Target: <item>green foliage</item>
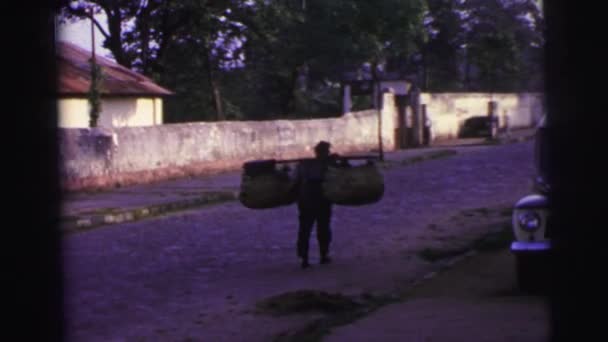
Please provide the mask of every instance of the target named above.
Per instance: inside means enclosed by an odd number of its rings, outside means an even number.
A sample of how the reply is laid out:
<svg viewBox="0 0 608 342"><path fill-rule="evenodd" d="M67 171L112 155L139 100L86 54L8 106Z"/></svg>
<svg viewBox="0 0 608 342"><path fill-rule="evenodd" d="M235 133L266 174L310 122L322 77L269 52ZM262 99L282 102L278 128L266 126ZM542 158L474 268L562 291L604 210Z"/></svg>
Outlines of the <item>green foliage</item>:
<svg viewBox="0 0 608 342"><path fill-rule="evenodd" d="M87 18L87 6L94 3L97 12L107 16L107 30L102 31L105 46L110 49L118 63L141 72L177 94L166 99L165 115L167 122L286 118L304 118L339 115L341 106L340 83L343 72L356 70L366 63L418 75L420 84L425 91L514 91L538 88L542 80L538 75L542 54L542 16L532 0L305 0L195 0L171 1L95 0L72 7L65 0L62 5L64 17L69 20Z"/></svg>
<svg viewBox="0 0 608 342"><path fill-rule="evenodd" d="M103 76L101 67L92 60L90 60L91 76L91 81L88 95L89 107L89 127L97 127L100 114L102 109L101 100L101 88L103 80Z"/></svg>
<svg viewBox="0 0 608 342"><path fill-rule="evenodd" d="M497 0L467 0L462 7L469 15L465 22L469 27L466 37L468 61L477 70L471 78L471 90L496 91L520 91L539 87L540 80L534 78L541 66L542 46L544 42L542 32L543 22L539 9L532 0L515 1Z"/></svg>

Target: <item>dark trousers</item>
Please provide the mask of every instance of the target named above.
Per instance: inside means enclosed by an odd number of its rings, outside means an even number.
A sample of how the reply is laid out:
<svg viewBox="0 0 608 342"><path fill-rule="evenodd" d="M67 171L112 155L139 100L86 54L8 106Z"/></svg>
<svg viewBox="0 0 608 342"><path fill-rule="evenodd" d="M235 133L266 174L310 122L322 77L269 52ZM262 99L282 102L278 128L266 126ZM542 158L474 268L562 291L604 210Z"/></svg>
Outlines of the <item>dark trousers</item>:
<svg viewBox="0 0 608 342"><path fill-rule="evenodd" d="M316 222L317 230L317 236L321 257L327 256L332 235L330 226L331 214L332 209L330 204L317 203L316 205L305 205L299 204L299 230L297 244L298 256L304 259L308 260L309 242L313 226Z"/></svg>

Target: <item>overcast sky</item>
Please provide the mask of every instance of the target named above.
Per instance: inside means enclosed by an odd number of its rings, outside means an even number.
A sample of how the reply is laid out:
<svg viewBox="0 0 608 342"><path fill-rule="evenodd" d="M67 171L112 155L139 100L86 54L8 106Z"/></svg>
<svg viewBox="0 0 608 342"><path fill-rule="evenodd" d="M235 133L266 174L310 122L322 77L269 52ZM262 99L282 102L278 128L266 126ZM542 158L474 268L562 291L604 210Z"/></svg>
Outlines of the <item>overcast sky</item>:
<svg viewBox="0 0 608 342"><path fill-rule="evenodd" d="M75 44L91 52L91 24L90 20L80 20L73 23L68 22L63 24L58 23L58 39L62 41L67 41ZM96 54L104 56L114 60L109 49L102 48L104 37L97 27L95 27L95 44ZM245 57L241 54L237 56L233 56L230 48L226 55L230 58L237 58L237 60L230 63L223 63L221 67L228 68L241 66ZM107 20L105 14L101 13L95 16L97 20L107 32ZM234 48L238 48L243 43L237 39L234 39L226 44ZM225 42L221 34L218 43Z"/></svg>
<svg viewBox="0 0 608 342"><path fill-rule="evenodd" d="M73 43L87 50L91 51L91 22L88 20L81 20L74 23L58 24L58 32L57 32L59 40ZM95 27L95 44L96 54L113 59L109 50L102 47L104 37L99 30ZM105 15L101 14L96 16L99 23L107 30L107 23Z"/></svg>

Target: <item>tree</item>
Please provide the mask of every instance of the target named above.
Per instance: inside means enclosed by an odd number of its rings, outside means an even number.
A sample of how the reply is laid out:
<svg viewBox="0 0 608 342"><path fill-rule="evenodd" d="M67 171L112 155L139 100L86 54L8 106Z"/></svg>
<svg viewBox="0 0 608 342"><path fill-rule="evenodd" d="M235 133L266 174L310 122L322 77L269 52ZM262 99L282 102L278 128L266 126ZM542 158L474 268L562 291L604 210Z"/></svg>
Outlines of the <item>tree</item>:
<svg viewBox="0 0 608 342"><path fill-rule="evenodd" d="M422 87L428 91L447 91L464 90L487 91L518 91L540 86L536 70L540 69L543 42L542 31L542 18L539 8L533 0L427 0L428 10L424 23L428 39L419 43L422 56L419 62Z"/></svg>
<svg viewBox="0 0 608 342"><path fill-rule="evenodd" d="M423 89L435 91L450 91L468 88L472 90L519 90L539 82L531 77L541 58L542 41L540 13L532 0L384 0L372 2L367 0L191 0L175 1L96 0L73 4L63 1L64 18L85 18L87 4L95 4L98 11L106 14L108 22L107 32L97 23L105 38L104 43L120 64L139 71L177 93L166 100L166 118L171 122L236 118L259 119L282 117L292 118L322 116L340 112L339 87L343 71L367 65L374 73L380 69L422 71Z"/></svg>
<svg viewBox="0 0 608 342"><path fill-rule="evenodd" d="M89 18L89 8L93 7L96 14L104 13L107 19L107 25L102 25L97 19L93 18L95 25L104 37L103 46L111 51L113 56L118 63L128 68L134 68L146 75L152 75L153 72L157 71L170 42L181 27L188 13L182 2L176 1L151 0L147 1L121 0L100 0L80 1L60 0L63 18L67 20L76 20ZM107 26L107 30L103 28Z"/></svg>
<svg viewBox="0 0 608 342"><path fill-rule="evenodd" d="M331 93L332 88L337 92L336 86L341 79L342 73L349 66L358 67L367 62L380 64L392 57L409 56L415 49L414 38L421 33L420 23L422 19L423 2L390 0L371 2L362 0L342 1L309 0L304 7L301 1L257 1L247 22L245 54L247 59L245 69L255 74L257 90L263 92L266 99L266 108L273 108L274 112L286 115L297 112L296 103L315 103L321 108L319 95ZM334 108L339 111L339 103L335 102Z"/></svg>
<svg viewBox="0 0 608 342"><path fill-rule="evenodd" d="M88 18L88 10L92 5L97 14L103 12L107 18L108 31L95 19L95 24L104 37L104 47L108 48L118 63L128 68L134 69L169 87L175 79L168 71L176 71L175 67L169 64L176 61L184 62L184 58L176 58L174 52L188 50L195 53L188 56L186 65L201 65L207 74L203 78L209 85L212 102L218 118L222 117L221 97L216 69L225 57L223 53L226 47L217 41L220 35L231 35L236 32L234 22L225 18L230 15L233 4L242 1L218 0L214 1L208 0L165 1L159 0L138 1L130 0L112 0L72 1L62 0L61 6L64 19L71 20ZM191 87L187 87L188 92L178 94L186 96L193 94L193 87L201 85L196 82ZM180 72L190 73L192 70L181 69Z"/></svg>
<svg viewBox="0 0 608 342"><path fill-rule="evenodd" d="M528 88L533 75L537 73L532 71L539 69L539 65L543 42L541 13L534 1L530 0L509 1L505 0L468 0L462 2L462 7L466 14L465 25L466 32L467 54L469 63L477 69L477 74L473 79L472 90L501 91L517 91Z"/></svg>
<svg viewBox="0 0 608 342"><path fill-rule="evenodd" d="M423 55L421 68L423 73L421 84L422 89L426 91L452 91L461 89L460 74L461 57L460 52L464 40L463 33L463 21L458 6L458 1L452 0L427 0L428 11L426 14L424 22L427 40L422 43L420 48Z"/></svg>

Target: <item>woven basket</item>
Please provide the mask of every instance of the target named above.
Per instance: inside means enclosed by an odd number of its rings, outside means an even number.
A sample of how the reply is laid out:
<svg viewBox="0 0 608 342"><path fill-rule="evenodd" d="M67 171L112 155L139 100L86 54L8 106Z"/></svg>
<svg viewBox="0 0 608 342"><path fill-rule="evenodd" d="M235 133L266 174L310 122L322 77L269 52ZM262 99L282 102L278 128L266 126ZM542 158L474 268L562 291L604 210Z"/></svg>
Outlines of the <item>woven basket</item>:
<svg viewBox="0 0 608 342"><path fill-rule="evenodd" d="M330 167L327 173L326 179L323 185L324 194L330 201L337 205L356 206L371 204L380 201L384 193L384 180L382 174L374 164L369 163L361 166L343 167Z"/></svg>
<svg viewBox="0 0 608 342"><path fill-rule="evenodd" d="M259 173L253 176L243 173L242 178L239 196L239 201L246 207L252 209L266 209L289 205L295 203L297 194L294 190L295 181L287 173L275 170L269 173Z"/></svg>

